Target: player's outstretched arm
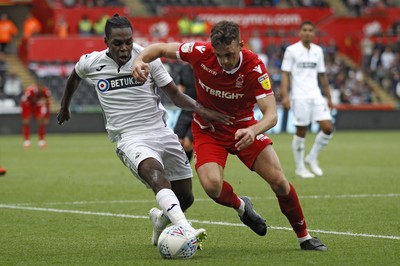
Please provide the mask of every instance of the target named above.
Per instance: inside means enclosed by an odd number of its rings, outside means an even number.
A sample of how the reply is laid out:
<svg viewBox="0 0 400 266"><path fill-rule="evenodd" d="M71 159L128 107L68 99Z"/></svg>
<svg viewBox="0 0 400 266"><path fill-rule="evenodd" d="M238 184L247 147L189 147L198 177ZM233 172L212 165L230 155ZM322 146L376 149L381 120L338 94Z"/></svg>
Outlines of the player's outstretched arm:
<svg viewBox="0 0 400 266"><path fill-rule="evenodd" d="M182 93L176 86L173 81L166 86L161 88L165 92L175 105L185 110L193 111L197 113L208 125L214 132L214 128L211 122L214 121L228 125L231 125L234 118L225 114L203 107L203 106L186 94Z"/></svg>
<svg viewBox="0 0 400 266"><path fill-rule="evenodd" d="M134 79L141 82L145 82L147 78L149 73L149 68L147 64L157 59L162 57L172 59L177 59L176 53L179 49L180 43L155 43L148 46L144 49L141 52L136 58L133 63L132 68L132 75Z"/></svg>
<svg viewBox="0 0 400 266"><path fill-rule="evenodd" d="M62 125L64 122L69 120L71 115L69 108L70 103L73 95L80 83L81 79L75 71L75 69L73 69L67 81L63 96L61 102L61 106L59 111L57 115L57 118L59 125Z"/></svg>

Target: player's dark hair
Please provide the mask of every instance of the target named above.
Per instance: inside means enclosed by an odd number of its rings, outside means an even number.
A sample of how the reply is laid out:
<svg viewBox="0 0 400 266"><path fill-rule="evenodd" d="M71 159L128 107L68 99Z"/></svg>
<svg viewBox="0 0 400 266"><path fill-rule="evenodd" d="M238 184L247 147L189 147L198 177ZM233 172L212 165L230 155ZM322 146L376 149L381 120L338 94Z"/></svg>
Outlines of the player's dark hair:
<svg viewBox="0 0 400 266"><path fill-rule="evenodd" d="M300 25L300 29L302 29L303 26L308 25L312 26L314 28L315 27L313 23L311 21L307 20L303 21Z"/></svg>
<svg viewBox="0 0 400 266"><path fill-rule="evenodd" d="M219 22L214 25L211 31L210 37L211 39L211 43L213 47L217 47L221 45L225 45L223 46L230 45L235 39L239 44L240 40L240 29L238 24L234 22L224 20Z"/></svg>
<svg viewBox="0 0 400 266"><path fill-rule="evenodd" d="M132 31L132 26L128 18L123 16L119 16L119 14L115 14L115 15L107 20L105 27L105 37L108 38L110 37L111 31L114 28L123 28L127 27L131 29Z"/></svg>

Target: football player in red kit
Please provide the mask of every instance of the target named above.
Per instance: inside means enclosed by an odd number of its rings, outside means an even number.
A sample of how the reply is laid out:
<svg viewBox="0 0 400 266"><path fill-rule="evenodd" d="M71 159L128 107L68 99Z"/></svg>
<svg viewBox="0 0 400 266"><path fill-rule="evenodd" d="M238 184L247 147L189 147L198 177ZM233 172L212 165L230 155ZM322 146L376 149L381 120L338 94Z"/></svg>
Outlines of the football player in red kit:
<svg viewBox="0 0 400 266"><path fill-rule="evenodd" d="M21 110L23 129L23 134L24 140L23 144L24 148L28 148L31 146L30 137L31 130L30 129L30 125L32 116L37 119L38 129L38 145L41 149L47 147L45 139L46 129L49 122L50 112L50 101L51 93L49 89L44 85L42 81L39 81L34 84L28 87L24 92L21 99Z"/></svg>
<svg viewBox="0 0 400 266"><path fill-rule="evenodd" d="M235 118L232 125L227 125L214 123L214 128L210 128L196 113L192 123L195 165L200 182L208 196L218 203L236 210L242 222L252 229L257 234L262 236L266 234L267 228L264 218L254 211L250 198L244 196L238 197L231 185L224 179L224 170L228 153L236 155L249 169L259 174L270 186L276 195L281 211L287 218L297 236L301 249L323 251L328 249L319 239L310 236L295 188L289 183L284 174L278 157L272 146L272 140L264 133L275 126L277 122L276 102L267 71L265 66L255 53L243 47L238 24L230 21L221 21L213 26L210 37L212 42L168 43L158 43L147 46L134 61L132 68L132 76L139 81L145 81L149 72L148 63L160 57L183 60L191 64L193 68L196 82L197 101L205 107L215 110ZM258 121L254 118L254 107L256 103L263 114L262 118Z"/></svg>

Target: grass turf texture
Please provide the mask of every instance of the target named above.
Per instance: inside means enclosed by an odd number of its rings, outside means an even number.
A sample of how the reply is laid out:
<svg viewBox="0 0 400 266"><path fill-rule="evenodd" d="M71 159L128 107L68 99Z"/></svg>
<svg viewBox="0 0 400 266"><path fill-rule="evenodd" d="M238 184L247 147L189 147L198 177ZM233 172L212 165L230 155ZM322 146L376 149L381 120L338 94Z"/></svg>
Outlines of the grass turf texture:
<svg viewBox="0 0 400 266"><path fill-rule="evenodd" d="M161 259L157 249L150 244L151 226L147 214L148 210L156 205L153 193L131 175L115 155L114 144L108 142L106 134L48 135L48 148L42 151L34 145L28 150L22 149L22 136L0 136L0 164L9 171L0 179L0 265L181 265L189 263L195 265L398 265L400 250L400 191L399 164L400 152L399 131L362 131L356 132L336 132L329 146L321 155L320 160L325 176L313 179L294 178L294 167L291 150L292 134L271 135L276 150L290 182L296 187L311 234L321 239L329 248L328 252L305 252L300 250L298 242L286 219L280 212L276 198L270 188L255 174L250 172L234 157L229 157L225 174L226 178L233 186L237 194L250 196L257 211L265 217L270 227L266 237L260 237L242 225L235 211L216 204L205 195L195 174L193 185L196 201L186 214L195 227L206 228L209 236L203 247L190 261L166 261ZM307 150L309 150L315 135L309 134L307 138Z"/></svg>

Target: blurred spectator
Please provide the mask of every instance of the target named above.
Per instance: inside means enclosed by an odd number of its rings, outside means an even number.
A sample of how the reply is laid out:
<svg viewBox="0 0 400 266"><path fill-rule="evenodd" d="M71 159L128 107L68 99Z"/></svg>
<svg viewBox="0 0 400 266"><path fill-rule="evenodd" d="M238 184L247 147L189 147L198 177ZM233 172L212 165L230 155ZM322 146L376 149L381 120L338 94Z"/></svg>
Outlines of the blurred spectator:
<svg viewBox="0 0 400 266"><path fill-rule="evenodd" d="M338 51L338 49L337 44L335 39L330 39L328 45L325 47L324 47L326 54L327 59L330 60L334 60L335 57Z"/></svg>
<svg viewBox="0 0 400 266"><path fill-rule="evenodd" d="M385 48L385 44L383 42L383 38L380 36L375 40L374 45L374 49L378 49L381 54L383 52Z"/></svg>
<svg viewBox="0 0 400 266"><path fill-rule="evenodd" d="M164 21L160 21L156 23L152 24L149 30L151 35L151 36L160 38L167 37L170 30L168 23Z"/></svg>
<svg viewBox="0 0 400 266"><path fill-rule="evenodd" d="M68 35L69 26L68 23L64 17L65 16L59 16L58 21L57 19L56 30L57 35L61 38L66 38Z"/></svg>
<svg viewBox="0 0 400 266"><path fill-rule="evenodd" d="M361 65L363 69L367 69L368 65L368 64L371 60L371 59L373 52L374 44L372 40L367 36L365 36L361 41L361 50L362 56Z"/></svg>
<svg viewBox="0 0 400 266"><path fill-rule="evenodd" d="M362 4L363 6L362 0L347 0L347 6L348 6L351 13L356 16L361 16L362 10Z"/></svg>
<svg viewBox="0 0 400 266"><path fill-rule="evenodd" d="M351 102L349 100L348 98L348 94L346 90L346 72L342 70L338 73L337 77L333 80L333 84L332 85L334 89L339 90L339 102L335 103L342 103L346 104Z"/></svg>
<svg viewBox="0 0 400 266"><path fill-rule="evenodd" d="M399 35L400 33L400 19L396 19L393 23L392 28L392 34L395 35Z"/></svg>
<svg viewBox="0 0 400 266"><path fill-rule="evenodd" d="M14 22L9 19L7 14L3 12L0 16L0 52L6 53L7 47L12 41L14 36L18 35L18 30Z"/></svg>
<svg viewBox="0 0 400 266"><path fill-rule="evenodd" d="M107 6L107 4L105 0L96 0L95 2L97 7L102 7Z"/></svg>
<svg viewBox="0 0 400 266"><path fill-rule="evenodd" d="M18 105L19 104L23 89L22 84L22 82L18 75L14 72L10 72L6 79L4 83L4 89L3 87L4 95L8 98L10 98L14 100L16 105Z"/></svg>
<svg viewBox="0 0 400 266"><path fill-rule="evenodd" d="M260 33L256 28L254 31L253 29L252 35L249 39L248 45L249 43L249 49L255 53L256 53L266 66L268 65L268 56L264 50L263 47L262 39L260 37Z"/></svg>
<svg viewBox="0 0 400 266"><path fill-rule="evenodd" d="M98 19L99 20L95 22L93 26L93 31L95 35L104 35L105 23L106 25L107 20L109 17L108 15L104 15Z"/></svg>
<svg viewBox="0 0 400 266"><path fill-rule="evenodd" d="M399 73L398 71L394 73L393 79L393 83L391 91L391 94L395 96L399 101L400 99L400 71Z"/></svg>
<svg viewBox="0 0 400 266"><path fill-rule="evenodd" d="M263 52L263 45L262 41L260 37L260 34L258 29L254 29L252 32L252 36L249 39L249 49L253 51L255 53L259 54Z"/></svg>
<svg viewBox="0 0 400 266"><path fill-rule="evenodd" d="M394 45L394 50L398 53L400 53L400 31L396 38Z"/></svg>
<svg viewBox="0 0 400 266"><path fill-rule="evenodd" d="M117 7L124 6L125 4L124 0L105 0L106 7L107 6L112 6Z"/></svg>
<svg viewBox="0 0 400 266"><path fill-rule="evenodd" d="M36 18L34 17L32 13L28 13L28 14L24 22L23 28L24 34L24 38L26 39L36 34L40 33L42 29L42 25L40 21Z"/></svg>
<svg viewBox="0 0 400 266"><path fill-rule="evenodd" d="M191 28L192 22L190 18L185 14L183 14L179 19L177 22L180 34L183 37L190 36L191 34Z"/></svg>
<svg viewBox="0 0 400 266"><path fill-rule="evenodd" d="M8 70L7 61L6 63L5 53L4 53L0 51L0 91L2 91L6 77Z"/></svg>
<svg viewBox="0 0 400 266"><path fill-rule="evenodd" d="M350 70L347 78L345 82L346 94L350 104L359 104L366 103L370 102L369 98L370 98L368 91L365 87L365 84L362 72L359 69L358 71Z"/></svg>
<svg viewBox="0 0 400 266"><path fill-rule="evenodd" d="M75 6L76 5L76 1L74 0L63 0L64 7L71 8Z"/></svg>
<svg viewBox="0 0 400 266"><path fill-rule="evenodd" d="M379 48L375 48L373 51L369 64L369 69L373 76L376 72L378 69L379 64L380 66L380 53L381 55Z"/></svg>
<svg viewBox="0 0 400 266"><path fill-rule="evenodd" d="M191 27L191 34L194 36L206 36L208 33L208 24L205 20L201 19L197 16L196 15L192 22Z"/></svg>
<svg viewBox="0 0 400 266"><path fill-rule="evenodd" d="M78 25L78 29L80 34L85 36L92 35L92 30L93 24L91 20L89 19L87 15L83 15L83 16L79 22Z"/></svg>
<svg viewBox="0 0 400 266"><path fill-rule="evenodd" d="M384 70L387 71L388 71L393 67L395 60L395 55L392 51L391 47L390 46L386 46L384 51L381 55L380 59Z"/></svg>

